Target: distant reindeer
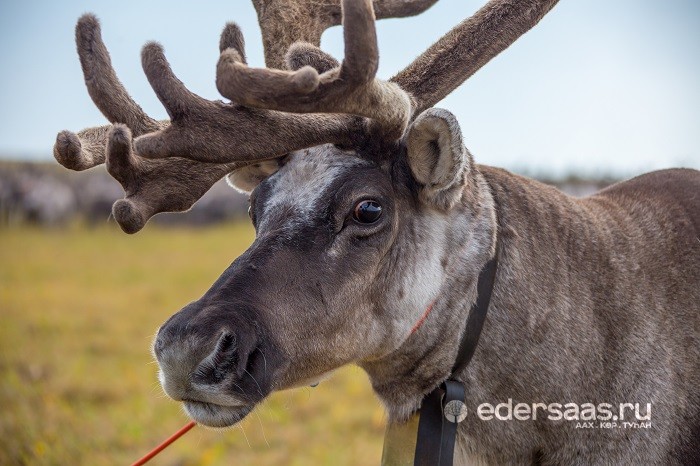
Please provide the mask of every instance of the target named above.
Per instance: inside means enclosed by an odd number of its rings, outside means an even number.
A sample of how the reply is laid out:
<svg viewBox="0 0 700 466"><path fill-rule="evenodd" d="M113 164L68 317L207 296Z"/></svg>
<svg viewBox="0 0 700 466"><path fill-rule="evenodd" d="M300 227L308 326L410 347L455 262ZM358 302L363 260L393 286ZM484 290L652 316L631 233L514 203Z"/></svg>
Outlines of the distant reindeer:
<svg viewBox="0 0 700 466"><path fill-rule="evenodd" d="M85 15L77 25L78 49L90 96L113 125L59 134L54 151L60 164L79 171L105 162L109 173L123 185L127 197L114 203L113 216L127 233L137 232L157 212L186 210L225 174L236 188L250 193L250 211L257 238L200 299L184 307L161 326L154 344L163 389L200 424L225 427L237 423L273 391L314 382L340 366L354 362L365 370L392 423L402 423L418 410L424 397L450 376L464 384L469 415L459 426L455 461L494 464L700 464L700 172L687 169L657 171L613 186L585 199L572 198L552 187L494 168L473 163L453 114L432 107L535 24L553 7L557 0L494 0L456 27L388 82L375 79L378 61L374 18L416 15L436 1L374 1L351 0L329 0L253 0L259 15L268 66L288 70L247 68L241 33L234 24L223 29L216 82L219 90L231 103L209 101L190 93L172 73L159 44L146 44L142 56L144 71L170 117L169 123L151 120L128 95L114 73L95 18ZM539 416L529 420L480 420L473 407L507 402L534 404L651 404L648 428L577 428L576 423ZM471 363L457 374L451 373L477 291L478 273L495 257L498 261L487 318ZM317 48L322 31L342 20L346 54L341 64Z"/></svg>

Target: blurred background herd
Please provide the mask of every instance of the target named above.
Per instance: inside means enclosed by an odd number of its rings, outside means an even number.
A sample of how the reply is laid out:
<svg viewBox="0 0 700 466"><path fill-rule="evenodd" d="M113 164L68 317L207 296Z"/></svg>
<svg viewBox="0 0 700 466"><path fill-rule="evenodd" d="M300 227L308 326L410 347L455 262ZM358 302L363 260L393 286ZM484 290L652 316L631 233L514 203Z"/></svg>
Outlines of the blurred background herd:
<svg viewBox="0 0 700 466"><path fill-rule="evenodd" d="M0 465L128 464L186 422L185 414L160 391L149 347L155 330L170 315L202 294L237 255L246 249L255 236L247 218L247 198L220 181L186 214L159 214L138 235L124 235L110 217L111 204L124 193L102 166L80 173L66 171L52 160L51 149L56 132L104 123L85 91L72 37L75 20L87 10L101 17L104 37L119 76L145 110L157 118L166 118L139 68L138 49L147 39L161 40L175 71L190 88L207 98L218 99L213 78L219 31L227 20L237 20L245 32L251 64L263 65L259 31L250 1L177 2L8 0L0 2L0 256ZM563 1L537 26L440 104L456 113L475 160L539 178L579 197L616 181L653 169L675 166L700 167L700 3L690 0ZM225 431L196 428L153 462L162 465L289 464L365 465L379 463L385 418L362 371L350 366L317 387L276 393L237 428ZM378 22L382 78L390 77L450 27L479 8L482 0L441 0L421 17ZM342 59L342 30L336 27L324 34L322 47Z"/></svg>
<svg viewBox="0 0 700 466"><path fill-rule="evenodd" d="M38 162L10 162L0 160L0 226L5 227L27 225L52 228L64 227L77 222L86 227L106 226L111 223L111 209L114 201L123 197L122 187L101 166L81 173L68 171L56 163ZM226 222L247 221L248 200L246 195L237 192L222 179L209 190L187 214L168 213L156 215L150 223L164 226L212 226ZM550 179L541 177L544 181L557 186L569 193L576 195L589 194L613 182L616 178L610 177L582 178L572 175L563 178Z"/></svg>

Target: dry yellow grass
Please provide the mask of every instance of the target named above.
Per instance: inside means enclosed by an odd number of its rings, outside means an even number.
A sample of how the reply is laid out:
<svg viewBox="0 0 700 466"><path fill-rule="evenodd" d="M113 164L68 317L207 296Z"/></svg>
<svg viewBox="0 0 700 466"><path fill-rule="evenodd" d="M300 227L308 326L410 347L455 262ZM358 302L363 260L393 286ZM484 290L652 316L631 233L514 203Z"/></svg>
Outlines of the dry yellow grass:
<svg viewBox="0 0 700 466"><path fill-rule="evenodd" d="M195 230L168 230L150 226L133 237L111 228L87 230L76 227L54 233L29 228L0 230L0 451L0 464L83 464L98 465L129 464L186 422L178 405L164 397L156 381L156 368L148 351L157 326L186 303L199 297L238 254L252 241L253 233L246 224ZM315 389L308 388L274 394L238 427L221 432L196 427L152 463L163 465L331 464L336 465L377 464L380 460L384 417L363 372L354 367L344 369Z"/></svg>

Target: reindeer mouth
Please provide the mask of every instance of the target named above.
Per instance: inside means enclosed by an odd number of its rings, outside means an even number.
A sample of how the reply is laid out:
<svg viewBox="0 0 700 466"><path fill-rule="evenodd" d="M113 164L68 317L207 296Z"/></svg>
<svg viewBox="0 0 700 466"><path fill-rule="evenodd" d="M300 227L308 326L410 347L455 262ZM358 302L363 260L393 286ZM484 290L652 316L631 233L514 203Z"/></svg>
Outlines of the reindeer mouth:
<svg viewBox="0 0 700 466"><path fill-rule="evenodd" d="M239 422L252 411L255 405L249 405L227 406L206 402L191 400L184 400L183 404L185 411L193 420L199 424L215 428L221 428L230 427Z"/></svg>

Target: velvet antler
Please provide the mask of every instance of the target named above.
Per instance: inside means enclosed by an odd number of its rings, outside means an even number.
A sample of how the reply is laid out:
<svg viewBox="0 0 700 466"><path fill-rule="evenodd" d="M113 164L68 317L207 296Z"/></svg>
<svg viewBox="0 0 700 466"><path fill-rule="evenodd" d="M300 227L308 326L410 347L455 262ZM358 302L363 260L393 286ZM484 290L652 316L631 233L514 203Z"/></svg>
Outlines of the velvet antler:
<svg viewBox="0 0 700 466"><path fill-rule="evenodd" d="M171 122L158 122L148 117L130 97L116 76L107 51L101 39L98 20L93 16L85 14L76 26L76 39L88 90L95 103L112 123L126 122L127 132L121 127L111 135L121 141L152 132L134 142L137 153L125 152L121 143L110 144L110 150L105 150L112 125L86 129L77 134L66 131L59 133L54 149L55 158L68 169L83 170L105 162L105 154L109 173L123 185L126 198L114 204L113 215L124 231L131 233L140 230L149 218L160 212L186 211L217 181L230 171L257 160L279 157L290 151L330 141L344 143L350 130L347 121L307 114L302 118L281 113L250 109L239 106L206 100L188 91L172 72L159 45L153 43L146 45L142 54L144 69L154 89L171 116ZM235 50L244 58L243 39L237 26L229 23L222 34L220 48ZM171 156L162 160L145 160L139 153ZM110 163L110 154L120 154L121 163ZM193 161L200 159L227 163L202 163Z"/></svg>
<svg viewBox="0 0 700 466"><path fill-rule="evenodd" d="M556 4L559 0L491 0L471 17L459 24L440 39L402 71L390 80L412 95L416 101L416 114L436 104L448 95L479 69L540 21Z"/></svg>
<svg viewBox="0 0 700 466"><path fill-rule="evenodd" d="M345 58L341 64L319 75L315 67L305 66L296 71L248 68L235 48L222 52L217 69L217 87L222 95L245 106L297 113L340 113L364 116L377 122L382 136L387 139L400 139L411 116L411 99L399 86L375 78L378 65L378 51L371 0L343 0L342 8L345 44ZM292 50L290 56L298 56L300 52ZM314 48L306 44L307 51Z"/></svg>
<svg viewBox="0 0 700 466"><path fill-rule="evenodd" d="M90 94L98 107L112 123L127 122L128 128L123 125L114 128L110 125L85 129L77 134L67 131L59 132L54 149L54 156L63 166L75 170L83 170L107 162L107 168L111 175L121 183L125 191L125 199L116 202L113 209L114 217L125 232L133 233L141 229L149 218L159 212L188 210L216 181L241 164L203 164L186 159L174 158L167 160L144 160L130 152L132 134L138 135L167 126L168 122L158 122L147 116L128 94L116 76L107 51L101 39L99 23L93 15L86 15L80 18L76 27L76 40L86 83ZM236 32L229 27L221 37L236 37ZM226 40L224 46L237 46L236 41ZM106 151L107 142L110 135L114 139ZM125 140L129 141L129 151L124 148Z"/></svg>
<svg viewBox="0 0 700 466"><path fill-rule="evenodd" d="M447 34L388 83L376 79L377 49L371 0L342 1L334 0L254 0L266 47L267 65L281 68L285 60L289 71L247 68L242 35L235 25L228 25L222 34L217 79L219 90L234 103L211 102L188 91L172 72L159 45L152 43L143 48L142 61L147 77L172 120L159 122L147 116L128 94L114 72L95 16L82 16L76 28L76 41L88 91L97 106L110 122L122 124L88 128L76 134L68 131L59 132L54 149L55 158L65 167L80 171L107 162L108 171L123 185L127 197L114 204L113 215L126 232L137 232L156 212L188 210L217 180L234 169L303 148L324 143L348 144L372 122L377 136L397 140L414 114L437 103L482 66L538 22L557 0L494 0ZM437 0L374 0L377 18L410 16L431 7ZM341 64L317 48L322 31L343 20L347 54ZM312 42L294 44L287 50L292 38Z"/></svg>
<svg viewBox="0 0 700 466"><path fill-rule="evenodd" d="M160 212L188 210L214 183L233 170L262 159L279 157L289 151L326 142L345 143L361 122L350 117L311 115L289 115L278 112L245 108L239 105L208 101L188 91L171 71L160 46L149 43L143 50L142 61L149 80L171 117L171 121L157 121L149 117L132 99L117 77L101 37L99 22L93 15L84 15L76 25L76 43L88 91L96 105L110 122L124 124L116 127L109 125L85 129L76 134L69 131L58 133L53 156L66 168L84 170L106 162L109 173L123 185L125 198L115 203L112 213L123 230L130 233L140 230L151 217ZM297 0L307 8L328 8L327 21L311 25L288 18L275 24L293 37L306 39L317 45L324 29L338 23L340 16L339 0L329 0L321 7L316 0ZM321 72L338 65L331 57L297 45L290 63L291 69L309 65ZM265 44L274 43L275 30L267 27L275 17L264 17L289 4L289 0L255 0ZM417 14L437 0L378 1L385 17ZM229 23L222 33L219 51L235 51L238 62L245 63L244 37L235 25ZM269 46L266 51L267 64L283 62L285 53ZM162 160L152 157L167 157Z"/></svg>
<svg viewBox="0 0 700 466"><path fill-rule="evenodd" d="M341 24L342 17L340 0L252 0L257 12L263 38L266 65L271 68L283 69L285 65L285 54L292 45L297 42L306 42L318 46L323 32L330 27ZM413 16L421 13L437 2L437 0L374 0L374 9L377 19Z"/></svg>

